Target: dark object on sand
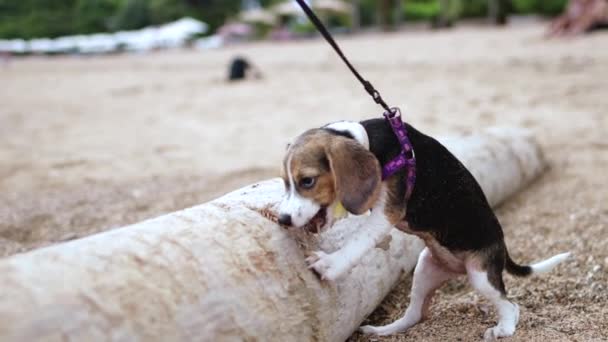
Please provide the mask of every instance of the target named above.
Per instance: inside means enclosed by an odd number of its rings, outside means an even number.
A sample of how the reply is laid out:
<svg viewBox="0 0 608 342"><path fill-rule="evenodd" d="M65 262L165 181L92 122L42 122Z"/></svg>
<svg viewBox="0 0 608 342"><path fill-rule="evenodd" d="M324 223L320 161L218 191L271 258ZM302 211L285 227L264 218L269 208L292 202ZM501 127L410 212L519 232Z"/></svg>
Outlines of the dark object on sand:
<svg viewBox="0 0 608 342"><path fill-rule="evenodd" d="M257 67L253 65L250 61L242 57L235 57L231 62L229 68L228 81L237 81L246 79L250 76L256 79L258 79L262 77L261 73Z"/></svg>
<svg viewBox="0 0 608 342"><path fill-rule="evenodd" d="M250 63L245 59L241 57L236 57L231 62L229 67L229 71L228 80L231 81L243 80L246 76L247 70L251 68Z"/></svg>
<svg viewBox="0 0 608 342"><path fill-rule="evenodd" d="M570 0L563 14L553 20L546 34L548 37L573 36L608 27L608 0Z"/></svg>

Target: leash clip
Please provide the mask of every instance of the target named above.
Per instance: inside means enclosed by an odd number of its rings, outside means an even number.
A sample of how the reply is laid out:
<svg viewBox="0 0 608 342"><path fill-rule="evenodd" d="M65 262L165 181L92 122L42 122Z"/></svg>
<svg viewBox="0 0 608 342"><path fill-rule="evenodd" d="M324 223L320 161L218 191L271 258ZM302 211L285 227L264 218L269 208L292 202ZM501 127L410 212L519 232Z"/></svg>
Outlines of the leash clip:
<svg viewBox="0 0 608 342"><path fill-rule="evenodd" d="M383 113L383 115L387 120L400 119L401 117L401 112L399 108L395 107L393 107Z"/></svg>
<svg viewBox="0 0 608 342"><path fill-rule="evenodd" d="M382 107L387 111L391 111L390 107L386 104L378 90L376 90L370 82L366 80L363 80L364 88L370 96L371 96L375 103L379 104Z"/></svg>

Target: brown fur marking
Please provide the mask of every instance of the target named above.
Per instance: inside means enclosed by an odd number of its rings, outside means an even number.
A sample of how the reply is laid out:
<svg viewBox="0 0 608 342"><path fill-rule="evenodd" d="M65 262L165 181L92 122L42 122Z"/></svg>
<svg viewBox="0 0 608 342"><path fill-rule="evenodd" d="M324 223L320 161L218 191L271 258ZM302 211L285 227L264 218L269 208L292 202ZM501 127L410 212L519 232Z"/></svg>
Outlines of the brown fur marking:
<svg viewBox="0 0 608 342"><path fill-rule="evenodd" d="M336 192L345 208L350 212L359 215L364 213L370 209L376 202L380 194L381 176L380 166L375 156L355 140L339 136L335 136L330 142L327 152L336 185Z"/></svg>

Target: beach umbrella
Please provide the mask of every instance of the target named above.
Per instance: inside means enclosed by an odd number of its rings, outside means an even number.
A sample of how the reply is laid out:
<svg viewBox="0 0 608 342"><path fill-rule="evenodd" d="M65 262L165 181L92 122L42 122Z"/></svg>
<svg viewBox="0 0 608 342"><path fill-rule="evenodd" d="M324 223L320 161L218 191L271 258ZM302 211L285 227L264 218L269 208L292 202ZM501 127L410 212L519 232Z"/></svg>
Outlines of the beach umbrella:
<svg viewBox="0 0 608 342"><path fill-rule="evenodd" d="M277 15L286 16L297 16L302 15L304 14L302 10L299 6L295 1L286 1L288 2L283 2L271 7L271 11L277 14Z"/></svg>
<svg viewBox="0 0 608 342"><path fill-rule="evenodd" d="M276 22L276 15L269 11L262 9L258 8L256 9L252 9L241 12L238 17L241 21L249 23L258 23L270 25L274 25Z"/></svg>
<svg viewBox="0 0 608 342"><path fill-rule="evenodd" d="M319 12L332 13L343 13L350 14L352 10L351 4L341 0L311 0L307 2L312 9ZM304 13L298 4L294 1L289 1L287 2L279 3L271 8L271 10L279 15L288 16L295 16L304 15Z"/></svg>
<svg viewBox="0 0 608 342"><path fill-rule="evenodd" d="M312 3L312 7L314 10L328 12L332 13L349 14L352 12L352 5L344 1L338 0L314 0Z"/></svg>

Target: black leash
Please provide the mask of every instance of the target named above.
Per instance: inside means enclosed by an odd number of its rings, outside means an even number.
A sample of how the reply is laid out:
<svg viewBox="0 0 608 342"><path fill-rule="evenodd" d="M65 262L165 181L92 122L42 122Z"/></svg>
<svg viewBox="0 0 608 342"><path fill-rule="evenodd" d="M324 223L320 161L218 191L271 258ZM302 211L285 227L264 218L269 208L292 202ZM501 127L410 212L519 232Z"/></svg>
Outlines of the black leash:
<svg viewBox="0 0 608 342"><path fill-rule="evenodd" d="M394 111L385 103L380 94L369 81L365 80L352 65L345 56L336 42L323 24L306 3L305 0L296 0L297 2L311 21L326 40L334 49L351 71L362 84L368 93L374 100L374 101L385 109L387 113L391 113Z"/></svg>

